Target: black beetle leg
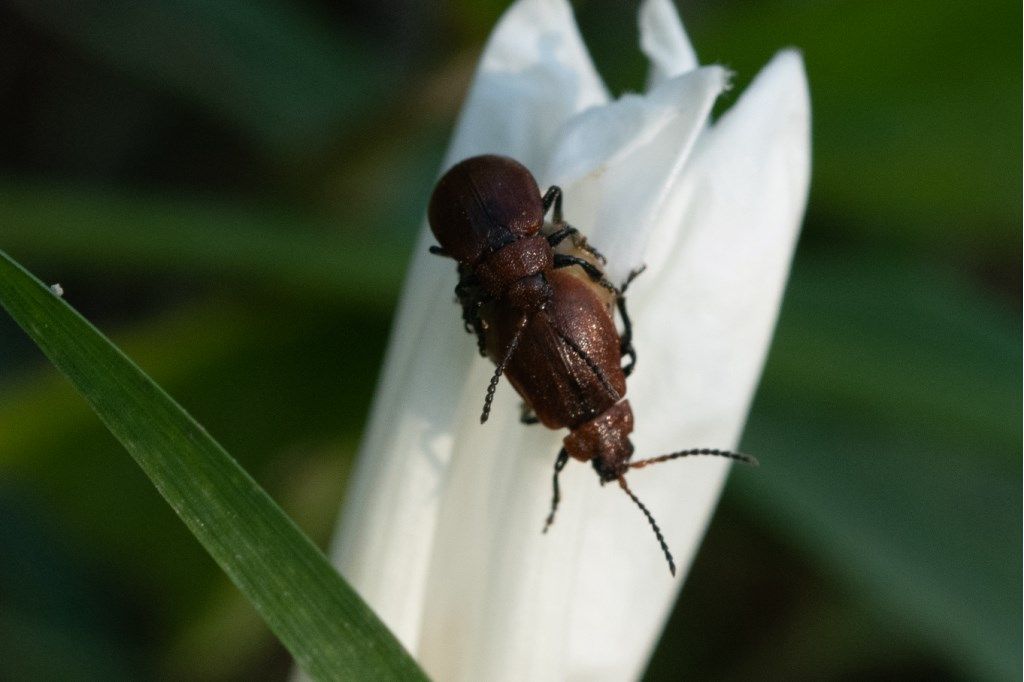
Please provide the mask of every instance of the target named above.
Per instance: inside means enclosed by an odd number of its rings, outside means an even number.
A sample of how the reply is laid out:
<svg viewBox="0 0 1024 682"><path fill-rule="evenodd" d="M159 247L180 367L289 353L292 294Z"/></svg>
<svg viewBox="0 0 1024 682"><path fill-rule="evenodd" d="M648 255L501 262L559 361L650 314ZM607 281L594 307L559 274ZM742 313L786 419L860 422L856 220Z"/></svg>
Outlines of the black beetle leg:
<svg viewBox="0 0 1024 682"><path fill-rule="evenodd" d="M444 257L451 257L450 254L441 247L440 246L432 245L428 249L431 254Z"/></svg>
<svg viewBox="0 0 1024 682"><path fill-rule="evenodd" d="M599 261L603 264L607 263L606 257L599 251L588 244L584 237L582 245L581 243L579 248L582 248L592 255Z"/></svg>
<svg viewBox="0 0 1024 682"><path fill-rule="evenodd" d="M579 233L577 229L567 224L565 225L553 233L547 236L547 240L550 246L554 247L561 243L566 238L572 235L576 235Z"/></svg>
<svg viewBox="0 0 1024 682"><path fill-rule="evenodd" d="M464 309L464 324L465 328L468 333L475 333L477 339L478 351L481 357L487 357L486 346L486 340L482 322L479 316L479 309L483 304L480 302L470 309Z"/></svg>
<svg viewBox="0 0 1024 682"><path fill-rule="evenodd" d="M486 356L486 342L482 320L479 315L479 310L488 298L481 294L481 290L474 275L468 274L463 274L455 288L455 292L458 302L462 305L464 328L469 333L474 333L477 338L478 350L481 356Z"/></svg>
<svg viewBox="0 0 1024 682"><path fill-rule="evenodd" d="M636 278L646 270L647 266L644 264L634 269L628 274L626 279L620 289L620 293L624 294L627 289Z"/></svg>
<svg viewBox="0 0 1024 682"><path fill-rule="evenodd" d="M620 352L621 356L629 356L629 361L623 368L624 376L629 377L635 368L637 357L635 349L632 343L632 327L630 319L626 309L625 298L620 296L617 300L617 306L623 321L623 331L620 341Z"/></svg>
<svg viewBox="0 0 1024 682"><path fill-rule="evenodd" d="M554 254L554 264L555 268L569 267L575 265L580 267L584 270L591 280L617 294L620 292L605 278L603 272L590 262L578 257L564 254Z"/></svg>
<svg viewBox="0 0 1024 682"><path fill-rule="evenodd" d="M608 261L601 252L589 245L585 237L581 236L578 229L567 223L559 222L562 227L546 237L550 246L555 247L567 237L572 236L575 246L584 250L593 256L604 265Z"/></svg>
<svg viewBox="0 0 1024 682"><path fill-rule="evenodd" d="M548 235L547 239L550 246L555 247L567 237L572 236L575 246L584 250L592 255L604 265L608 260L599 251L588 244L586 239L580 235L579 230L567 223L562 223L563 227Z"/></svg>
<svg viewBox="0 0 1024 682"><path fill-rule="evenodd" d="M543 210L545 214L554 205L554 210L552 216L552 220L555 224L559 224L563 222L562 209L562 192L559 186L551 186L546 192L542 199Z"/></svg>
<svg viewBox="0 0 1024 682"><path fill-rule="evenodd" d="M623 331L620 341L620 355L629 357L629 362L622 368L626 377L630 376L636 366L637 355L632 343L632 324L626 308L625 292L634 279L646 269L645 265L630 272L618 293L616 304L623 322Z"/></svg>
<svg viewBox="0 0 1024 682"><path fill-rule="evenodd" d="M575 239L575 235L579 234L578 230L565 222L563 218L562 197L562 192L559 186L551 186L544 195L542 199L544 214L553 206L552 222L561 228L548 237L549 244L553 247L572 234L578 246L592 255L602 263L607 263L606 259L599 251L588 245L585 238Z"/></svg>
<svg viewBox="0 0 1024 682"><path fill-rule="evenodd" d="M569 460L569 456L565 448L561 448L554 465L554 471L552 480L553 488L552 506L549 514L547 518L542 532L546 533L554 520L556 511L560 501L560 490L558 480L558 476Z"/></svg>

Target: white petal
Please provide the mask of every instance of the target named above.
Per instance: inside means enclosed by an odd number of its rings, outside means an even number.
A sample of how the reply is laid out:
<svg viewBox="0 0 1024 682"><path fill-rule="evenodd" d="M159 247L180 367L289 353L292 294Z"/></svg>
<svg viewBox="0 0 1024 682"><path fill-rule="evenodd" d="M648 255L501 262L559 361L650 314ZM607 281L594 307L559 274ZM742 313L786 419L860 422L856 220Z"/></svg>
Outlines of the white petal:
<svg viewBox="0 0 1024 682"><path fill-rule="evenodd" d="M695 52L686 34L676 9L670 0L643 0L639 12L640 44L643 52L651 62L648 78L648 89L653 88L668 79L697 68L698 64Z"/></svg>
<svg viewBox="0 0 1024 682"><path fill-rule="evenodd" d="M509 155L533 170L547 157L557 132L567 118L588 107L606 103L609 98L607 90L597 73L579 34L571 9L565 0L519 0L503 16L494 30L482 56L477 77L471 88L447 157L446 167L468 156L488 152Z"/></svg>
<svg viewBox="0 0 1024 682"><path fill-rule="evenodd" d="M497 394L491 421L482 427L470 419L456 436L457 445L449 485L445 493L424 620L423 661L436 680L560 680L568 655L565 644L571 593L577 561L579 531L585 520L579 486L588 492L594 484L591 472L581 470L566 478L566 495L573 496L573 505L560 510L557 532L544 535L540 532L549 501L552 466L563 434L535 426L529 429L518 423L518 397L504 381ZM476 366L460 407L473 415L477 414L492 366Z"/></svg>
<svg viewBox="0 0 1024 682"><path fill-rule="evenodd" d="M417 654L441 495L447 485L453 445L461 436L453 428L478 412L488 364L477 357L473 340L464 333L452 293L455 280L454 264L426 253L432 238L424 227L407 279L385 361L385 368L344 509L342 523L334 545L335 564L411 652ZM474 154L494 151L536 163L567 117L607 97L582 44L569 7L563 0L521 0L505 13L487 45L448 155L449 163ZM472 456L493 461L502 448L493 447Z"/></svg>
<svg viewBox="0 0 1024 682"><path fill-rule="evenodd" d="M538 533L549 503L552 465L564 434L537 427L528 430L518 423L517 395L503 382L490 421L484 428L469 417L455 437L455 451L440 514L425 610L421 654L428 671L441 680L560 679L567 666L566 634L578 564L579 537L588 518L588 499L597 492L596 479L587 467L573 467L562 479L567 503L560 511L557 526L547 537ZM589 234L619 235L626 220L642 225L655 215L667 189L666 179L679 172L718 92L727 80L725 71L714 66L666 83L646 101L633 96L609 106L588 109L559 132L557 150L547 175L565 183L568 215L583 215ZM492 367L482 362L473 367L458 409L475 417ZM622 251L642 243L643 229L611 246Z"/></svg>
<svg viewBox="0 0 1024 682"><path fill-rule="evenodd" d="M695 70L664 82L645 97L627 95L608 106L589 109L569 121L560 133L552 159L542 178L549 178L564 189L566 214L609 259L609 277L620 282L630 270L642 262L651 229L667 197L667 192L682 171L698 134L704 129L714 101L728 83L729 73L721 67L711 66Z"/></svg>
<svg viewBox="0 0 1024 682"><path fill-rule="evenodd" d="M630 380L630 397L636 416L637 459L691 447L731 447L737 444L769 343L804 208L809 178L809 101L801 57L795 52L782 52L765 68L732 110L700 138L652 238L650 258L664 253L668 261L654 276L638 278L631 299L640 364ZM605 490L588 512L570 627L571 680L622 680L640 675L682 582L668 579L660 552L642 517L618 491ZM656 473L642 469L631 476L631 486L655 514L685 574L701 538L728 468L722 460L696 458L662 465ZM770 466L771 452L760 452L763 464ZM759 475L756 469L736 475Z"/></svg>

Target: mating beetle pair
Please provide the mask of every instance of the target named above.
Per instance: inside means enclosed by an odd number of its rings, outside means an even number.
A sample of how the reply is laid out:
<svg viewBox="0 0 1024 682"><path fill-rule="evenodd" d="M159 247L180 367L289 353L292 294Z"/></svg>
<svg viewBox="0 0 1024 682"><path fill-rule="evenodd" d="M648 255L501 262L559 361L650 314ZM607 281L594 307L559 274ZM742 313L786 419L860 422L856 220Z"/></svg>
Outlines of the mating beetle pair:
<svg viewBox="0 0 1024 682"><path fill-rule="evenodd" d="M592 464L602 484L615 481L647 517L674 575L675 563L655 519L625 483L627 470L691 455L717 455L755 464L752 457L718 449L691 449L631 463L633 416L626 394L626 380L636 363L624 294L636 271L618 288L605 279L603 258L562 217L560 188L552 186L542 197L534 177L524 166L507 157L486 155L469 158L455 165L440 179L431 198L428 212L429 224L440 245L430 252L457 260L459 280L456 290L467 331L476 334L480 353L489 356L497 366L486 392L481 422L488 418L497 383L504 373L524 401L523 423L540 422L552 429L569 428L554 465L552 506L543 531L552 524L560 498L558 475L571 457ZM621 336L613 320L616 308L623 322ZM545 225L544 216L553 208L551 225Z"/></svg>

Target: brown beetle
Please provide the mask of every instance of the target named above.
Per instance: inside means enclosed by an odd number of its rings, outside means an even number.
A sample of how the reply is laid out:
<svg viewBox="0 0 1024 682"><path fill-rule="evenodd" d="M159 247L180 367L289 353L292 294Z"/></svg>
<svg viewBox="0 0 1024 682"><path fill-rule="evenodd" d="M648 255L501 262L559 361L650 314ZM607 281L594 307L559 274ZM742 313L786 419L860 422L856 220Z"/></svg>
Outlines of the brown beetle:
<svg viewBox="0 0 1024 682"><path fill-rule="evenodd" d="M603 275L604 258L562 219L561 190L553 185L542 197L534 177L524 166L507 157L486 155L469 158L455 165L439 180L429 204L428 219L441 247L431 247L431 252L456 259L460 278L456 289L467 331L477 334L479 350L498 365L487 390L480 422L487 420L497 383L504 373L525 402L522 422L569 429L554 465L552 506L544 528L545 533L553 521L560 498L558 475L571 457L592 464L602 484L615 480L647 517L674 575L674 560L651 513L630 490L624 477L628 470L691 455L716 455L756 464L751 456L715 449L692 449L630 463L634 448L628 437L633 429L633 415L626 394L626 379L635 365L631 326L625 305L624 291L639 271L633 271L621 287L614 287ZM616 307L624 324L620 335L613 318ZM553 207L553 222L545 226L544 215Z"/></svg>

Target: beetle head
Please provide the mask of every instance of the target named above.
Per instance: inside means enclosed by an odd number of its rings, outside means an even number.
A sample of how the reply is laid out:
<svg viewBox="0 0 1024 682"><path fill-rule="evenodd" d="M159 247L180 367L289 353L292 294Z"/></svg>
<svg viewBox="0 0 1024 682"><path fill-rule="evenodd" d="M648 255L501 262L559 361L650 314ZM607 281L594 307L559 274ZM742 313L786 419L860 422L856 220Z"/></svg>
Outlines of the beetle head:
<svg viewBox="0 0 1024 682"><path fill-rule="evenodd" d="M590 461L602 483L615 480L625 473L629 466L628 462L634 451L629 435L633 429L633 416L628 401L623 400L589 421L573 429L563 441L564 446L569 455L581 461Z"/></svg>

